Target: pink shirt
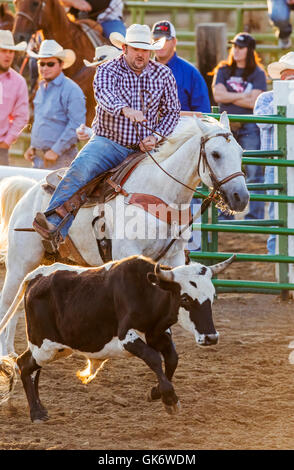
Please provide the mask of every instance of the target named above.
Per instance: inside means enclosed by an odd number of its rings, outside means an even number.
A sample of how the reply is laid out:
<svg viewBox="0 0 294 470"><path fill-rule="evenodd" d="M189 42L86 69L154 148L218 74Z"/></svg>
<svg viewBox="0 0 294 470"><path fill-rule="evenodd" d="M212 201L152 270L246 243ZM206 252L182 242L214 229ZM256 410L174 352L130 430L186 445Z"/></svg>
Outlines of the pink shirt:
<svg viewBox="0 0 294 470"><path fill-rule="evenodd" d="M29 119L28 91L25 79L21 75L11 68L6 72L0 74L0 142L4 142L10 146L17 138L27 123Z"/></svg>

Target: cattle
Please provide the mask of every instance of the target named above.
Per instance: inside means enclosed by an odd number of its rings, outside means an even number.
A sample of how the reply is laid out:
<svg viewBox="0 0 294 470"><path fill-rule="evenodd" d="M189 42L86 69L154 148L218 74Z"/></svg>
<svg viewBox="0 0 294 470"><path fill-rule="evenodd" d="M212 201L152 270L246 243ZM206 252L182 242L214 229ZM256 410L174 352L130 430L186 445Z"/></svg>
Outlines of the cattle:
<svg viewBox="0 0 294 470"><path fill-rule="evenodd" d="M208 346L218 343L218 334L214 326L212 316L212 304L215 291L211 279L213 274L222 271L231 262L232 258L211 267L206 267L197 263L173 268L163 267L151 260L142 256L134 256L118 261L109 262L101 267L91 268L80 267L57 263L50 266L41 266L26 276L11 306L0 325L0 334L14 314L23 296L25 307L28 347L26 351L15 359L27 398L32 422L40 422L48 419L47 411L40 401L38 387L40 371L43 366L61 357L68 356L74 352L82 353L88 360L87 369L77 374L84 383L89 383L95 376L101 365L109 358L133 355L142 359L156 375L158 383L150 390L149 400L161 399L168 413L173 414L178 410L179 402L171 381L178 362L178 357L171 336L170 327L179 321L183 327L194 333L197 345ZM163 371L161 354L165 365L165 372Z"/></svg>

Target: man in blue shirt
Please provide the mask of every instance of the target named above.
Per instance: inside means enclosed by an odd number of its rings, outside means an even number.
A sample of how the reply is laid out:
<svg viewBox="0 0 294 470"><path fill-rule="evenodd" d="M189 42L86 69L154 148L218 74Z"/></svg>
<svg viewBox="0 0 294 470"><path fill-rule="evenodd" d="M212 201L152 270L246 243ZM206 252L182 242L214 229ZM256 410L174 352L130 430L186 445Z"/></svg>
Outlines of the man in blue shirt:
<svg viewBox="0 0 294 470"><path fill-rule="evenodd" d="M64 75L63 70L71 66L75 60L75 54L72 50L64 49L54 40L43 40L38 54L31 51L30 55L38 60L39 73L42 79L34 99L34 121L31 134L31 145L24 155L26 159L32 161L35 168L44 168L55 169L68 166L78 153L77 145L76 129L81 123L85 123L86 109L84 94L79 86L73 81Z"/></svg>
<svg viewBox="0 0 294 470"><path fill-rule="evenodd" d="M155 60L169 67L172 71L177 83L179 100L181 105L181 111L194 111L206 113L211 111L208 89L205 80L197 68L185 60L179 57L176 53L176 32L172 23L166 20L162 20L153 25L152 32L154 40L165 37L167 41L162 49L155 52ZM189 250L199 250L201 246L201 235L200 231L193 231L191 239L189 240L188 247ZM193 216L200 208L200 199L192 198L191 208ZM201 223L201 216L194 222Z"/></svg>
<svg viewBox="0 0 294 470"><path fill-rule="evenodd" d="M154 24L152 30L153 38L157 39L161 37L166 37L165 45L162 49L155 52L155 59L159 62L168 66L172 71L176 80L178 88L178 95L181 105L181 111L197 111L205 113L211 111L208 90L205 80L196 67L180 57L176 54L176 32L174 26L167 19Z"/></svg>

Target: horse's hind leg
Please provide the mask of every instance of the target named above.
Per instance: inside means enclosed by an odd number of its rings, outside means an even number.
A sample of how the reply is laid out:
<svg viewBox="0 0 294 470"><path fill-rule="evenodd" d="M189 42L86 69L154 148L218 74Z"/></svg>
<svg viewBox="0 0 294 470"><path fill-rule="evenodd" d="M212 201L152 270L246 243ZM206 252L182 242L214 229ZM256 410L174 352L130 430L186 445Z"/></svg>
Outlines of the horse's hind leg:
<svg viewBox="0 0 294 470"><path fill-rule="evenodd" d="M23 385L27 398L30 410L31 421L35 423L42 421L48 420L48 415L47 411L41 403L39 397L38 386L40 370L41 368L36 362L32 355L29 349L17 358L17 364L20 370L21 378ZM33 377L34 371L36 374L34 378Z"/></svg>

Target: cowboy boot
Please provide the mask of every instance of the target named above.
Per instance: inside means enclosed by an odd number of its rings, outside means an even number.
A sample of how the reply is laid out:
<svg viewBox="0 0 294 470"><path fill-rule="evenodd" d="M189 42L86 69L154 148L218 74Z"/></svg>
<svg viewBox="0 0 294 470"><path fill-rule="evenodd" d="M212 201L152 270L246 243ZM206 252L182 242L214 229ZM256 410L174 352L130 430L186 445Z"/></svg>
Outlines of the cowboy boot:
<svg viewBox="0 0 294 470"><path fill-rule="evenodd" d="M33 227L38 234L42 236L42 243L44 247L46 252L53 254L57 252L60 244L63 240L63 239L59 231L59 227L57 227L53 224L47 220L46 215L40 212L37 212L35 218L33 222Z"/></svg>

